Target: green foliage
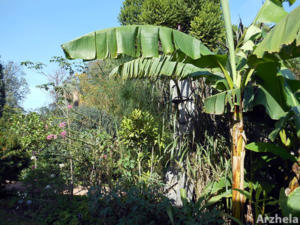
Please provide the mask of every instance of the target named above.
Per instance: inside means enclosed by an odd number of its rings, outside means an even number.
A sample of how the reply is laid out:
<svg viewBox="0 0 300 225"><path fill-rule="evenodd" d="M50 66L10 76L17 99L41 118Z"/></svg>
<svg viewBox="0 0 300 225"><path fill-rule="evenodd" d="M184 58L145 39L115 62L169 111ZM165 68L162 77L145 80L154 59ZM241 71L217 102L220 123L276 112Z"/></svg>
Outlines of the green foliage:
<svg viewBox="0 0 300 225"><path fill-rule="evenodd" d="M17 197L10 198L9 206L6 199L1 201L3 204L0 205L0 210L6 210L6 217L9 212L13 212L14 217L20 218L20 222L15 224L23 224L24 220L29 222L24 224L34 225L32 224L44 225L72 225L91 224L95 224L95 220L91 217L88 211L88 206L87 197L75 196L70 200L69 196L63 195L57 195L54 199L50 199L32 198L27 192L21 193L19 192Z"/></svg>
<svg viewBox="0 0 300 225"><path fill-rule="evenodd" d="M185 33L189 33L199 39L208 46L214 49L220 46L218 42L224 42L224 33L219 0L210 1L204 0L191 1L189 0L125 0L123 3L119 16L120 25L145 24L149 24L153 25L164 26L175 29L179 29Z"/></svg>
<svg viewBox="0 0 300 225"><path fill-rule="evenodd" d="M68 59L83 59L87 60L100 59L105 59L117 57L117 55L126 55L132 57L138 57L142 56L147 57L157 57L161 54L171 54L176 51L180 51L193 60L199 60L202 56L214 55L201 41L191 36L173 29L161 26L159 27L151 25L133 25L131 26L126 26L106 29L101 31L96 31L85 35L71 41L65 43L61 46L65 54ZM179 58L184 56L180 54L178 55L173 55Z"/></svg>
<svg viewBox="0 0 300 225"><path fill-rule="evenodd" d="M300 27L299 19L300 11L300 7L298 7L295 9L280 21L266 36L262 42L258 44L256 49L253 52L257 57L262 58L265 53L279 53L282 59L288 59L292 58L299 57L299 38L297 35L299 31ZM283 29L288 35L282 35ZM272 43L271 45L268 43Z"/></svg>
<svg viewBox="0 0 300 225"><path fill-rule="evenodd" d="M4 82L6 104L7 104L11 107L20 107L20 105L29 91L28 85L24 77L24 73L21 67L16 63L12 61L6 62L0 61L0 65L1 63L3 67L3 78L1 78L2 88ZM2 94L3 96L3 91Z"/></svg>
<svg viewBox="0 0 300 225"><path fill-rule="evenodd" d="M272 153L286 160L290 160L293 162L297 162L297 158L289 153L286 149L275 144L269 143L251 143L247 145L246 146L247 149L255 152L266 153Z"/></svg>
<svg viewBox="0 0 300 225"><path fill-rule="evenodd" d="M189 10L187 4L182 0L174 0L176 1L168 0L145 0L141 8L141 13L139 18L141 23L169 27L175 29L180 25L184 31L187 31L189 27L189 23L191 19L189 17Z"/></svg>
<svg viewBox="0 0 300 225"><path fill-rule="evenodd" d="M222 21L222 15L220 5L214 1L202 1L201 8L193 19L190 24L191 24L190 34L200 40L207 46L211 49L216 49L222 45L225 40L224 25Z"/></svg>
<svg viewBox="0 0 300 225"><path fill-rule="evenodd" d="M0 166L0 184L2 185L7 180L13 181L17 180L19 175L23 169L29 166L30 156L27 151L24 150L17 135L10 130L10 123L7 122L8 118L7 111L5 111L2 118L0 118Z"/></svg>
<svg viewBox="0 0 300 225"><path fill-rule="evenodd" d="M43 165L39 163L37 168L33 167L23 171L24 177L22 180L23 183L29 187L27 191L29 191L32 196L30 197L38 198L36 197L47 199L51 199L55 198L58 194L62 194L66 187L66 182L63 178L60 170L59 167L53 167L51 164Z"/></svg>
<svg viewBox="0 0 300 225"><path fill-rule="evenodd" d="M144 0L125 0L124 2L123 0L123 5L119 14L119 15L118 19L121 24L122 25L140 24L140 20L139 17L141 12L141 8L143 4Z"/></svg>
<svg viewBox="0 0 300 225"><path fill-rule="evenodd" d="M152 115L147 112L142 112L141 110L135 109L129 116L124 118L121 123L121 128L119 133L120 137L124 144L130 148L136 147L141 148L153 146L157 144L158 132L158 125L155 121Z"/></svg>
<svg viewBox="0 0 300 225"><path fill-rule="evenodd" d="M162 171L159 171L162 161L163 156L161 149L165 148L166 141L166 137L165 133L159 130L158 124L150 113L135 109L130 115L122 120L119 132L119 136L120 140L125 147L123 151L123 156L119 162L122 166L124 171L128 170L134 172L126 175L127 179L131 176L135 177L134 168L138 167L138 179L140 183L142 179L145 183L159 183L160 177Z"/></svg>
<svg viewBox="0 0 300 225"><path fill-rule="evenodd" d="M161 118L161 115L164 111L160 105L161 90L151 82L141 80L123 81L119 79L110 79L109 75L112 69L129 60L129 58L122 58L115 61L111 60L98 61L88 64L89 69L87 73L79 74L78 75L81 98L80 100L82 105L96 108L102 112L101 114L107 114L110 119L118 124L124 116L128 116L135 108L139 108L143 110L151 112L156 118Z"/></svg>
<svg viewBox="0 0 300 225"><path fill-rule="evenodd" d="M222 224L223 222L220 212L216 209L210 210L204 207L203 200L200 200L196 203L186 201L183 207L172 207L170 200L163 196L155 187L133 186L126 188L117 186L117 187L107 193L102 189L92 189L89 193L89 207L91 211L91 215L97 218L104 223L109 225L116 224L128 224L132 225L145 224L149 225L152 224L167 224L177 225L181 224L185 225L208 224Z"/></svg>
<svg viewBox="0 0 300 225"><path fill-rule="evenodd" d="M29 114L17 113L12 115L9 120L10 125L10 129L14 134L14 135L18 136L21 144L22 148L29 152L39 152L43 150L48 144L47 136L58 132L59 128L55 123L54 118L43 118L38 114L34 112L30 112Z"/></svg>
<svg viewBox="0 0 300 225"><path fill-rule="evenodd" d="M5 132L6 133L0 132L0 165L1 163L0 172L0 185L2 185L6 180L13 181L17 180L19 175L23 169L29 166L30 159L30 155L25 151L22 148L17 138L12 135L14 134ZM6 136L10 134L12 136Z"/></svg>
<svg viewBox="0 0 300 225"><path fill-rule="evenodd" d="M291 193L287 196L286 195L284 189L281 189L279 198L279 202L281 210L283 215L288 217L290 214L299 218L300 218L300 208L299 204L300 198L300 187L298 187Z"/></svg>
<svg viewBox="0 0 300 225"><path fill-rule="evenodd" d="M298 57L299 58L295 58L285 61L287 67L294 73L297 80L300 80L300 58Z"/></svg>

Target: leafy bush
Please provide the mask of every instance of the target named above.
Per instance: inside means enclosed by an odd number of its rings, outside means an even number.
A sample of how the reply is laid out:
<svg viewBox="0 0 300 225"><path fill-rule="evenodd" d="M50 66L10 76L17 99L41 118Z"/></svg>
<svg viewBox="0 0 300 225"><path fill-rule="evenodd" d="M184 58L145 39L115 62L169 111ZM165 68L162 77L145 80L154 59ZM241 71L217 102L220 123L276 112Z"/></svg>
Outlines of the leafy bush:
<svg viewBox="0 0 300 225"><path fill-rule="evenodd" d="M24 171L24 177L23 181L24 183L27 187L29 192L35 196L42 197L47 199L51 199L52 198L58 194L62 194L65 189L66 185L66 183L61 174L59 168L55 168L50 166L50 165L43 166L45 167L40 166L37 168L28 169L27 171Z"/></svg>
<svg viewBox="0 0 300 225"><path fill-rule="evenodd" d="M115 225L138 225L142 224L149 225L164 224L162 225L172 224L177 225L184 224L194 225L199 224L222 224L223 220L222 221L220 212L215 209L211 211L203 206L203 202L199 201L196 204L192 202L186 202L183 207L178 208L172 206L170 200L161 194L157 188L152 186L148 187L141 185L137 186L133 186L126 188L118 186L108 192L104 189L100 187L99 188L91 189L89 193L89 207L92 216L99 219L100 224Z"/></svg>
<svg viewBox="0 0 300 225"><path fill-rule="evenodd" d="M0 120L0 184L3 184L7 180L13 181L17 179L21 171L25 168L29 166L30 159L30 155L22 148L20 141L16 135L10 131L10 125L7 121L7 115L4 115Z"/></svg>
<svg viewBox="0 0 300 225"><path fill-rule="evenodd" d="M55 199L49 199L33 198L25 193L19 193L19 195L15 197L10 196L10 199L1 199L0 208L0 213L3 209L8 212L12 211L14 216L20 218L20 222L27 221L31 221L32 222L27 224L51 225L73 225L92 224L96 224L95 220L90 215L88 208L88 202L86 197L82 196L75 196L71 199L65 195L57 195ZM17 224L23 224L22 222Z"/></svg>
<svg viewBox="0 0 300 225"><path fill-rule="evenodd" d="M158 132L158 126L153 117L150 113L141 111L142 110L135 109L130 115L129 117L125 117L122 121L121 125L121 129L119 133L121 139L124 143L126 145L131 148L135 147L140 148L146 148L157 143L156 138L157 140Z"/></svg>
<svg viewBox="0 0 300 225"><path fill-rule="evenodd" d="M15 137L11 136L4 135L0 133L0 184L4 184L6 180L14 181L17 180L20 173L23 169L29 166L30 158L29 154L21 148L21 146L17 139Z"/></svg>
<svg viewBox="0 0 300 225"><path fill-rule="evenodd" d="M119 162L119 163L125 170L130 171L136 171L136 174L130 174L131 178L138 176L139 182L144 176L144 181L150 181L153 177L153 176L156 171L156 175L162 175L162 167L163 155L161 150L165 147L166 138L166 134L160 130L158 124L155 120L153 116L148 112L144 112L136 108L128 117L124 117L122 121L119 133L119 137L121 142L124 146L123 150L123 154Z"/></svg>

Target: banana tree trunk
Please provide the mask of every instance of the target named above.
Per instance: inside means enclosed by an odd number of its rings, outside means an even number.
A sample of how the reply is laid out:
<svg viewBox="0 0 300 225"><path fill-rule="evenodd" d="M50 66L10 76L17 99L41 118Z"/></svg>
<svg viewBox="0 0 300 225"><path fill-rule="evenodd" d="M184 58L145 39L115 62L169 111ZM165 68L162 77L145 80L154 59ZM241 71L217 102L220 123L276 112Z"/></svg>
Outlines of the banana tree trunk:
<svg viewBox="0 0 300 225"><path fill-rule="evenodd" d="M235 189L244 190L244 167L245 151L246 139L243 124L243 120L242 109L239 110L237 105L233 114L233 118L230 130L231 130L232 144L232 172L233 176L232 185L232 208L233 216L239 220L243 221L243 212L245 200L245 197L238 191Z"/></svg>

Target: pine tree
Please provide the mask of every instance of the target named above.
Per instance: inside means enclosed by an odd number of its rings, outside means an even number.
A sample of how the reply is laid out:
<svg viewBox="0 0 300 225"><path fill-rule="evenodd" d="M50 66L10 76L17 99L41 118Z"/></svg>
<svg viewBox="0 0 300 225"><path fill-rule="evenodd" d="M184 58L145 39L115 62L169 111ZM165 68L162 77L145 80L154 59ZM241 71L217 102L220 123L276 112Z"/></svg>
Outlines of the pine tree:
<svg viewBox="0 0 300 225"><path fill-rule="evenodd" d="M180 28L181 32L189 33L202 41L206 45L215 49L221 45L219 43L225 42L225 37L221 12L220 7L220 0L124 0L119 16L119 20L122 25L141 24L147 24L165 26L175 29Z"/></svg>

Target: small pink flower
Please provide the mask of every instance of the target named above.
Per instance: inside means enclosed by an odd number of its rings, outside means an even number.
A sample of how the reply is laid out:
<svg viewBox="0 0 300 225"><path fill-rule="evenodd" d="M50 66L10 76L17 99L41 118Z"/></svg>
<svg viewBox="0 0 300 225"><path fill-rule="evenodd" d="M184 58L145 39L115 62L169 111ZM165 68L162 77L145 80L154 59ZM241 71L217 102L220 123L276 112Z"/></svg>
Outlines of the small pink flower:
<svg viewBox="0 0 300 225"><path fill-rule="evenodd" d="M51 134L46 137L47 140L51 140L53 138L53 134Z"/></svg>
<svg viewBox="0 0 300 225"><path fill-rule="evenodd" d="M61 132L60 135L60 136L64 138L66 136L67 132L65 130Z"/></svg>
<svg viewBox="0 0 300 225"><path fill-rule="evenodd" d="M68 109L72 109L72 105L69 104L67 107Z"/></svg>
<svg viewBox="0 0 300 225"><path fill-rule="evenodd" d="M57 135L53 135L53 139L57 139Z"/></svg>
<svg viewBox="0 0 300 225"><path fill-rule="evenodd" d="M36 168L33 164L32 169L36 169Z"/></svg>
<svg viewBox="0 0 300 225"><path fill-rule="evenodd" d="M61 128L65 127L66 123L65 122L61 122L59 125L60 129Z"/></svg>
<svg viewBox="0 0 300 225"><path fill-rule="evenodd" d="M105 153L102 157L103 159L107 159L107 155Z"/></svg>

